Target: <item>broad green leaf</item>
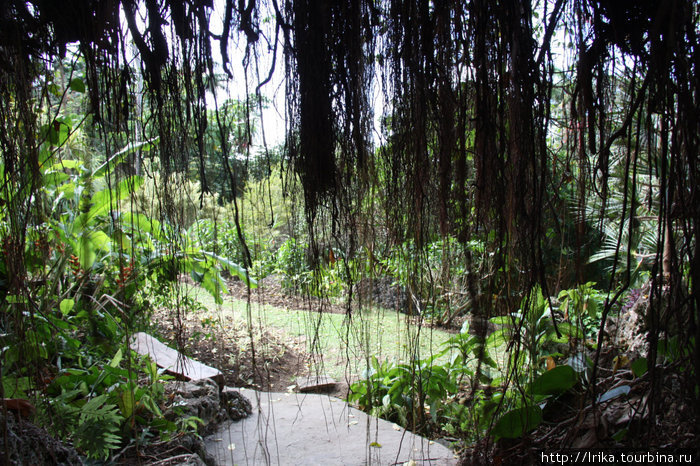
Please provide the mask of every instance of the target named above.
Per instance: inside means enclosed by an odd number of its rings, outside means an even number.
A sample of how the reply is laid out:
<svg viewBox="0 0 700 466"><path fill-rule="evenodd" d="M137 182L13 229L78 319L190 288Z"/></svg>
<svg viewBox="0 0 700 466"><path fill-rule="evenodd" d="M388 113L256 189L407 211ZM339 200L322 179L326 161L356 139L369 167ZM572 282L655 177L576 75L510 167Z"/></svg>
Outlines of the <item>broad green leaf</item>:
<svg viewBox="0 0 700 466"><path fill-rule="evenodd" d="M89 234L83 234L78 241L78 257L80 260L80 266L86 270L93 266L97 257L97 251L109 251L111 240L104 231L94 231Z"/></svg>
<svg viewBox="0 0 700 466"><path fill-rule="evenodd" d="M120 229L115 229L112 235L111 241L114 245L116 250L120 250L125 251L129 250L131 247L131 242L126 234Z"/></svg>
<svg viewBox="0 0 700 466"><path fill-rule="evenodd" d="M64 183L57 188L57 192L65 194L66 198L71 198L75 195L76 191L81 192L82 188L78 186L73 182Z"/></svg>
<svg viewBox="0 0 700 466"><path fill-rule="evenodd" d="M382 403L384 407L388 407L391 403L391 396L390 394L386 394L382 399Z"/></svg>
<svg viewBox="0 0 700 466"><path fill-rule="evenodd" d="M65 173L57 171L50 171L43 174L43 180L44 187L48 188L52 188L56 187L60 185L69 179L69 175Z"/></svg>
<svg viewBox="0 0 700 466"><path fill-rule="evenodd" d="M642 357L643 358L639 358L632 362L631 367L632 371L636 377L640 377L646 373L648 369L648 364L646 358Z"/></svg>
<svg viewBox="0 0 700 466"><path fill-rule="evenodd" d="M518 438L537 427L542 421L542 409L537 405L514 409L507 412L497 421L492 431L492 435L497 439L502 438Z"/></svg>
<svg viewBox="0 0 700 466"><path fill-rule="evenodd" d="M29 377L20 377L16 378L13 376L6 376L2 378L2 382L4 389L4 396L7 398L18 398L29 399L27 392L31 392L31 391L35 385Z"/></svg>
<svg viewBox="0 0 700 466"><path fill-rule="evenodd" d="M104 163L94 170L92 174L93 177L98 177L103 176L111 165L113 166L121 163L126 156L138 150L148 151L154 146L158 139L157 137L148 141L127 144L125 147L115 153Z"/></svg>
<svg viewBox="0 0 700 466"><path fill-rule="evenodd" d="M212 253L204 251L200 253L205 256L209 257L215 260L225 267L233 274L237 276L248 285L249 288L253 289L257 288L257 281L251 278L247 273L245 268L227 259Z"/></svg>
<svg viewBox="0 0 700 466"><path fill-rule="evenodd" d="M48 125L47 138L47 139L51 145L55 146L59 145L59 135L60 127L58 130L53 126L55 125Z"/></svg>
<svg viewBox="0 0 700 466"><path fill-rule="evenodd" d="M573 368L567 365L561 365L545 372L535 379L531 387L531 393L538 395L550 395L563 393L575 385L579 378Z"/></svg>
<svg viewBox="0 0 700 466"><path fill-rule="evenodd" d="M71 80L69 85L71 90L76 92L83 93L85 92L86 88L86 87L83 81L79 78L75 78Z"/></svg>
<svg viewBox="0 0 700 466"><path fill-rule="evenodd" d="M110 207L115 207L118 200L112 196L112 190L103 190L93 194L90 201L92 204L85 218L85 225L91 224L96 217L106 214L110 209Z"/></svg>
<svg viewBox="0 0 700 466"><path fill-rule="evenodd" d="M95 231L90 233L89 237L93 247L96 250L109 251L111 246L111 238L107 234L102 231Z"/></svg>
<svg viewBox="0 0 700 466"><path fill-rule="evenodd" d="M57 318L53 316L48 316L48 319L51 323L53 325L57 328L64 330L74 330L77 328L64 320Z"/></svg>
<svg viewBox="0 0 700 466"><path fill-rule="evenodd" d="M583 339L584 335L583 330L576 326L568 322L561 322L556 325L561 334L565 335L571 338Z"/></svg>
<svg viewBox="0 0 700 466"><path fill-rule="evenodd" d="M149 233L157 240L161 239L161 224L156 220L151 219L145 215L131 212L125 212L121 214L121 220L124 225L129 225L139 232L144 233Z"/></svg>
<svg viewBox="0 0 700 466"><path fill-rule="evenodd" d="M77 169L83 167L83 162L78 160L72 160L66 159L55 163L51 166L49 170L54 171L61 171L67 169Z"/></svg>
<svg viewBox="0 0 700 466"><path fill-rule="evenodd" d="M133 390L127 389L122 392L122 393L118 401L122 416L127 419L131 417L134 412L135 398Z"/></svg>
<svg viewBox="0 0 700 466"><path fill-rule="evenodd" d="M74 299L63 299L59 305L60 310L63 315L63 316L67 316L71 311L74 307L75 301Z"/></svg>
<svg viewBox="0 0 700 466"><path fill-rule="evenodd" d="M118 202L126 198L144 184L144 178L140 176L132 176L120 182L115 188L102 190L94 194L91 199L92 206L89 211L86 221L89 223L99 215L103 215L109 212L111 208L115 210L118 206Z"/></svg>
<svg viewBox="0 0 700 466"><path fill-rule="evenodd" d="M596 300L591 297L589 297L586 301L587 312L591 319L596 319L598 315L598 306Z"/></svg>
<svg viewBox="0 0 700 466"><path fill-rule="evenodd" d="M226 287L224 283L222 278L219 273L215 268L211 268L205 272L201 282L203 287L213 296L217 304L223 304L222 293L226 291Z"/></svg>
<svg viewBox="0 0 700 466"><path fill-rule="evenodd" d="M118 367L121 362L123 358L122 349L120 348L115 354L115 355L112 359L109 364L110 367L114 368Z"/></svg>
<svg viewBox="0 0 700 466"><path fill-rule="evenodd" d="M506 333L504 329L499 329L494 332L487 337L485 344L486 348L498 348L507 342Z"/></svg>
<svg viewBox="0 0 700 466"><path fill-rule="evenodd" d="M58 134L59 140L58 145L60 146L64 144L70 136L72 129L71 127L64 122L61 122L59 126Z"/></svg>
<svg viewBox="0 0 700 466"><path fill-rule="evenodd" d="M509 316L500 316L489 319L489 321L495 325L512 325L513 323L513 318Z"/></svg>

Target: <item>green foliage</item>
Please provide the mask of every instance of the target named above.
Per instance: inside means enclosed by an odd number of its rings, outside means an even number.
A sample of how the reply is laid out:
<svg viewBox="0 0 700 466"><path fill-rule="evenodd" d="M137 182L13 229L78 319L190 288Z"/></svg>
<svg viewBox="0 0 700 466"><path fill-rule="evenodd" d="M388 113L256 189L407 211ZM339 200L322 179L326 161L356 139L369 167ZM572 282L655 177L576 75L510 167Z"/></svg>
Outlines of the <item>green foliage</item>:
<svg viewBox="0 0 700 466"><path fill-rule="evenodd" d="M535 405L514 409L507 412L499 418L491 432L495 439L504 438L518 438L537 427L542 421L542 411L539 406Z"/></svg>
<svg viewBox="0 0 700 466"><path fill-rule="evenodd" d="M447 424L458 424L463 430L477 416L493 406L485 402L477 408L478 413L466 410L453 399L465 382L475 382L475 362L481 356L486 363L495 368L495 362L485 353L481 337L469 335L466 326L462 332L446 341L440 352L426 359L415 360L410 363L394 364L387 361L379 362L375 356L370 359L370 366L364 374L364 378L351 386L348 401L357 404L361 409L419 431L428 431L430 426L434 427ZM451 355L449 362L440 364L435 361L446 355Z"/></svg>
<svg viewBox="0 0 700 466"><path fill-rule="evenodd" d="M405 364L380 363L374 358L363 380L352 385L349 401L372 413L413 428L425 429L429 424L442 426L450 434L469 431L474 435L484 435L490 427L494 438L517 438L536 428L544 420L541 407L577 386L586 366L585 360L581 371L565 363L544 371L544 360L563 359L567 357L570 339L582 340L585 334L577 325L561 320L555 328L551 307L539 288L535 287L529 295L524 298L519 311L507 316L492 318L491 322L499 327L484 341L478 336L468 334L468 325L464 325L461 332L447 340L441 352L430 358ZM512 385L499 392L500 379L492 379L489 374L498 372L499 367L494 357L504 346L513 341L521 341L527 351L508 354L508 365L528 368L517 381L528 381L523 391ZM575 308L590 317L590 313L599 316L591 304L597 296L590 283L562 294L566 308L573 314ZM480 384L497 384L488 391L482 387L471 390L471 407L456 402L458 391ZM446 354L451 354L450 362L438 364L434 360ZM502 405L506 410L493 422L497 409ZM560 309L555 312L558 320L564 312ZM575 365L577 358L571 357L567 359Z"/></svg>
<svg viewBox="0 0 700 466"><path fill-rule="evenodd" d="M162 438L169 438L177 429L176 425L164 419L160 406L166 402L163 382L173 378L163 374L152 361L137 359L135 353L130 355L130 362L125 359L120 348L111 359L87 358L88 365L82 364L84 359L78 359L74 367L64 368L48 387L47 393L53 396L50 400L50 411L45 415L62 420L53 424L57 434L63 437L70 437L74 440L76 447L92 458L106 459L111 453L139 431L155 428ZM139 374L136 368L146 375L147 384L138 384ZM132 370L124 369L124 365L132 365Z"/></svg>
<svg viewBox="0 0 700 466"><path fill-rule="evenodd" d="M230 220L225 220L218 222L208 218L196 220L188 230L188 238L204 250L209 251L236 263L245 263L243 249L239 239L235 224Z"/></svg>
<svg viewBox="0 0 700 466"><path fill-rule="evenodd" d="M264 245L263 250L277 250L290 236L301 238L297 227L301 220L302 208L297 205L299 201L292 180L285 182L283 174L279 164L273 164L267 173L256 181L251 181L246 187L240 204L241 210L241 221L254 245Z"/></svg>
<svg viewBox="0 0 700 466"><path fill-rule="evenodd" d="M604 205L599 197L595 196L586 203L585 212L587 220L599 230L602 244L588 259L589 263L598 263L603 264L607 273L612 274L614 264L616 276L611 277L615 283L625 283L629 274L629 286L635 288L641 285L652 270L656 262L657 253L663 249L659 242L659 223L661 208L661 184L655 164L661 163L651 154L639 155L636 160L638 173L636 182L632 183L624 167L624 158L619 156L613 158L611 165L608 196ZM627 183L627 203L625 204L625 188ZM634 202L629 201L634 198Z"/></svg>
<svg viewBox="0 0 700 466"><path fill-rule="evenodd" d="M560 291L559 306L553 310L537 285L522 301L520 310L510 316L490 319L494 323L503 327L490 335L486 343L488 349L505 343L520 341L524 346L527 358L515 359L511 352L509 365L516 368L525 367L526 371L522 373L515 371L517 383L527 382L524 390L510 389L509 399L514 406L499 417L490 433L496 438L517 438L536 428L543 420L542 410L550 401L575 388L586 373L588 363L583 352L567 357L570 350L599 327L601 294L593 288L594 284L590 282L572 289ZM550 366L557 359L566 359L567 364ZM545 360L547 370L543 370Z"/></svg>
<svg viewBox="0 0 700 466"><path fill-rule="evenodd" d="M648 369L648 364L646 358L642 357L637 359L631 363L631 369L636 377L640 377L646 373Z"/></svg>
<svg viewBox="0 0 700 466"><path fill-rule="evenodd" d="M557 395L565 392L574 386L578 381L578 376L572 367L565 365L559 365L539 375L533 382L530 388L530 393L534 395Z"/></svg>
<svg viewBox="0 0 700 466"><path fill-rule="evenodd" d="M260 179L268 162L263 156L251 157L249 153L250 149L250 142L257 132L258 122L255 112L247 112L251 108L257 108L259 103L265 108L267 100L256 95L250 95L244 100L227 99L219 104L217 110L208 110L206 117L207 121L204 137L202 136L203 152L192 153L190 158L191 162L188 167L178 167L178 170L190 172L188 178L205 180L208 191L227 202L232 201L234 197L240 197L250 180ZM193 133L192 137L202 137Z"/></svg>
<svg viewBox="0 0 700 466"><path fill-rule="evenodd" d="M113 155L104 163L94 170L89 168L87 164L77 160L63 160L47 167L43 172L46 199L51 201L52 214L45 224L47 229L47 243L55 248L56 254L42 264L42 270L53 263L58 267L49 269L61 277L67 264L75 280L88 284L90 288L103 289L108 294L114 296L126 303L131 303L139 284L139 272L133 268L140 262L132 255L134 251L138 252L147 239L133 232L140 226L132 221L139 220L141 224L145 222L134 214L119 212L120 204L143 184L143 177L130 176L114 184L108 176L118 164L135 151L151 149L152 141L128 145ZM97 279L96 274L103 274L102 279ZM64 262L68 255L68 263Z"/></svg>
<svg viewBox="0 0 700 466"><path fill-rule="evenodd" d="M133 204L132 210L137 211L148 217L177 228L190 229L197 220L209 219L216 222L228 220L232 206L223 202L223 198L218 195L204 192L199 182L188 179L186 173L179 172L173 173L160 177L156 162L152 162L149 171L149 176L144 177L144 183L134 194L132 198Z"/></svg>
<svg viewBox="0 0 700 466"><path fill-rule="evenodd" d="M151 166L137 168L135 161L156 147L155 139L127 144L98 165L96 159L106 152L91 142L96 130L81 128L86 79L47 69L47 86L41 97L38 133L26 138L28 145L41 140L37 161L32 160L31 176L15 182L25 167L1 166L3 204L12 208L0 210L0 233L5 257L21 256L19 271L10 260L0 263L0 300L2 304L2 381L6 396L33 397L41 391L51 399L49 413L65 424L56 429L92 458L104 459L130 439L157 434L164 439L179 430L195 430L202 421L194 416L173 423L163 419L164 391L162 374L152 362L136 360L116 347L153 305L198 310L196 299L171 293L182 274L187 274L221 305L228 274L254 288L258 279L270 273L281 273L285 288L317 296L343 296L348 283L366 276L387 275L408 292L410 311L437 324L450 324L456 317L482 308L470 298L490 300L507 278L522 273L516 260L494 250L499 245L493 225L474 225L467 209L449 220L462 232L474 233L466 243L451 236L438 237L430 182L420 214L423 246L417 246L403 230L411 216L385 189L411 187L407 180L398 179L389 156L367 165L379 200L367 195L353 204L353 221L366 222L378 238L358 238L372 245L347 260L340 251L327 248L322 261L312 268L307 237L299 233L300 208L293 182L288 184L275 162L279 155L250 157L250 141L255 129L242 102L226 101L201 129L178 128L198 141L197 159L186 153L165 171L153 157ZM589 362L580 347L598 335L602 296L590 282L562 291L554 303L535 286L517 309L493 306L500 315L490 321L499 328L485 340L466 331L451 337L437 355L393 364L371 355L364 379L353 385L350 399L371 412L421 430L442 426L451 433L473 427L480 436L490 428L495 438L517 438L537 427L543 420L543 407L585 380ZM647 174L624 193L637 201L623 201L620 196L629 177L618 147L612 147L610 168L611 194L604 202L589 197L576 204L586 210L561 220L545 218L542 223L545 276L550 279L552 263L562 263L603 243L587 261L609 266L616 260L618 274L630 273L632 283L653 269L658 250L659 180ZM596 192L569 182L582 173L571 173L571 157L555 147L547 163L550 209L557 212L565 202L555 193ZM674 337L659 343L659 356L671 361L688 359L689 350ZM634 157L641 171L652 173L653 155L641 153ZM632 371L638 378L648 371L646 358L632 362ZM32 375L48 368L54 379L39 386ZM233 198L240 202L241 228L230 218ZM389 226L379 219L373 203L384 204ZM474 148L476 130L466 129L465 147ZM110 146L124 136L104 126ZM557 104L566 109L565 92L556 88ZM23 290L8 292L11 280L22 282ZM467 172L474 172L474 158L468 149ZM472 399L460 404L456 397L468 391ZM461 194L474 180L452 188ZM468 274L480 277L467 290ZM190 181L193 172L202 175L201 183ZM619 396L625 386L602 396ZM64 98L70 102L71 112L62 110ZM506 368L499 366L507 345ZM159 153L160 160L168 161L169 153ZM244 252L244 238L253 258ZM182 143L183 152L195 150Z"/></svg>
<svg viewBox="0 0 700 466"><path fill-rule="evenodd" d="M311 269L306 259L307 244L299 242L295 238L290 237L281 245L277 252L275 272L283 275L282 286L288 289L296 290L300 292L307 291L311 284L313 278Z"/></svg>
<svg viewBox="0 0 700 466"><path fill-rule="evenodd" d="M371 360L371 367L364 380L353 384L348 400L359 405L361 409L406 426L414 427L420 430L424 429L430 412L433 422L437 421L438 414L449 393L455 393L457 389L446 367L439 365L431 365L432 358L410 364L389 364L386 360L380 364L374 355Z"/></svg>
<svg viewBox="0 0 700 466"><path fill-rule="evenodd" d="M596 337L600 322L600 315L603 298L602 294L594 288L595 283L588 282L584 284L568 290L562 290L559 294L558 299L560 303L559 307L560 311L564 313L565 317L572 318L576 325L583 329L587 337L592 338Z"/></svg>
<svg viewBox="0 0 700 466"><path fill-rule="evenodd" d="M116 449L121 443L121 437L117 435L122 419L119 415L115 404L107 403L107 395L100 395L91 399L80 408L80 413L77 427L73 435L76 439L76 447L81 450L87 452L90 457L106 459L112 450Z"/></svg>
<svg viewBox="0 0 700 466"><path fill-rule="evenodd" d="M180 272L189 273L219 300L225 289L220 272L225 270L255 286L255 281L247 277L246 270L227 258L201 248L188 238L188 233L133 210L128 200L144 183L144 178L134 175L115 180L119 165L137 151L150 150L153 142L133 143L116 152L96 168L92 167L92 156L51 162L53 145L67 143L70 131L64 136L61 124L46 128L47 143L41 149L46 162L41 168L43 186L39 197L45 208L46 215L31 218L23 248L11 251L23 255L29 280L38 285L23 294L4 295L2 301L3 313L24 315L24 327L19 339L13 327L5 327L1 353L5 393L29 398L35 395L39 386L48 397L48 406L39 406L41 419L60 437L72 439L77 448L93 459L107 459L112 452L134 437L148 438L154 433L166 439L177 431L178 425L163 418L164 378L152 362L139 363L132 354L126 359L115 344L122 341L157 298L156 290L163 290L176 281ZM37 368L48 368L56 374L49 383L36 381ZM148 375L148 383L140 385L138 368ZM179 426L189 430L197 419L186 419ZM27 311L30 299L40 307L31 314ZM0 272L6 273L9 265L3 260ZM7 238L3 245L15 244ZM76 80L70 87L80 87Z"/></svg>
<svg viewBox="0 0 700 466"><path fill-rule="evenodd" d="M466 282L469 272L466 268L467 256L471 257L474 269L478 270L488 266L483 243L475 239L463 244L451 235L428 243L424 249L417 248L414 241L410 240L390 250L388 255L379 259L382 269L411 295L408 312L418 313L439 325L448 325L455 317L465 314L472 304L467 299L467 286Z"/></svg>
<svg viewBox="0 0 700 466"><path fill-rule="evenodd" d="M508 316L492 318L490 322L500 327L487 338L486 346L490 351L510 342L518 342L525 348L525 352L511 351L510 362L510 367L527 367L530 371L522 375L531 380L541 363L549 356L562 356L559 345L566 344L571 328L564 326L555 327L550 307L542 294L540 287L536 286L522 301L520 309ZM562 336L557 336L557 328ZM520 358L516 362L515 358Z"/></svg>

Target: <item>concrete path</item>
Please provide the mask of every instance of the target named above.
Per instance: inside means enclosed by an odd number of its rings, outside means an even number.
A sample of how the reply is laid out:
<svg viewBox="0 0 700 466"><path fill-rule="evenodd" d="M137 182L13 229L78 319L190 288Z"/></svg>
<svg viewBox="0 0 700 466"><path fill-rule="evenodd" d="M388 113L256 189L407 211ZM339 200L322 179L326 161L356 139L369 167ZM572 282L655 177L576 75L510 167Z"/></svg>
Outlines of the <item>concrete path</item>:
<svg viewBox="0 0 700 466"><path fill-rule="evenodd" d="M241 393L253 403L253 414L244 420L221 426L219 430L205 439L207 450L223 465L390 465L406 463L410 465L457 465L457 460L452 451L446 447L405 431L397 425L370 416L349 406L342 400L325 395L292 393L271 393L242 389Z"/></svg>

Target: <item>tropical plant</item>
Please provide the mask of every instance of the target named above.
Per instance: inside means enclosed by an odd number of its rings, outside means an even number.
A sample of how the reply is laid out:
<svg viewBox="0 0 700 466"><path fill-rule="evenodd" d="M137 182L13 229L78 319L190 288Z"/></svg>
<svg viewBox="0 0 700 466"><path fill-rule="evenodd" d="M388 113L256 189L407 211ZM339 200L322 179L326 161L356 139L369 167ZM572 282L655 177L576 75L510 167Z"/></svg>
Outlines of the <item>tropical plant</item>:
<svg viewBox="0 0 700 466"><path fill-rule="evenodd" d="M362 409L375 415L391 420L411 429L428 432L445 425L460 426L465 430L477 416L493 406L485 400L479 404L479 414L464 409L455 398L459 391L466 386L474 386L481 382L490 383L491 379L479 366L478 360L492 368L496 368L496 362L486 353L482 336L469 334L469 325L465 323L460 332L445 342L441 351L427 358L399 364L387 361L379 362L375 356L370 359L370 365L365 371L362 379L351 386L348 401L356 404ZM437 362L446 357L450 357L447 362ZM483 395L484 391L480 389L479 393Z"/></svg>
<svg viewBox="0 0 700 466"><path fill-rule="evenodd" d="M568 290L562 290L559 294L558 298L559 304L559 311L563 313L564 322L573 320L575 326L584 330L587 338L597 339L597 331L599 327L601 307L603 300L602 294L594 288L595 282L588 282L584 284Z"/></svg>
<svg viewBox="0 0 700 466"><path fill-rule="evenodd" d="M508 363L510 367L524 367L528 369L526 373L520 374L524 382L531 381L546 365L550 358L563 358L569 347L570 340L581 340L583 333L577 326L565 321L557 321L557 317L553 313L548 299L543 296L541 289L537 284L523 299L519 310L506 316L495 317L489 320L499 328L487 337L485 345L490 352L505 345L510 345L511 349ZM518 349L522 347L524 351Z"/></svg>
<svg viewBox="0 0 700 466"><path fill-rule="evenodd" d="M84 366L82 359L78 359L75 366L62 368L45 390L51 396L48 411L43 415L58 417L61 421L53 424L58 435L72 438L78 448L90 457L105 459L126 441L152 429L163 439L169 439L178 429L176 424L165 419L161 408L166 402L164 382L173 378L163 374L163 369L158 369L154 362L140 358L134 353L128 353L128 359L124 355L120 348L110 360L96 359ZM148 383L139 384L141 374L145 375Z"/></svg>
<svg viewBox="0 0 700 466"><path fill-rule="evenodd" d="M312 283L313 277L312 271L306 259L307 245L298 241L294 237L290 237L283 243L277 251L277 266L275 272L283 275L282 286L286 288L300 292L307 292Z"/></svg>

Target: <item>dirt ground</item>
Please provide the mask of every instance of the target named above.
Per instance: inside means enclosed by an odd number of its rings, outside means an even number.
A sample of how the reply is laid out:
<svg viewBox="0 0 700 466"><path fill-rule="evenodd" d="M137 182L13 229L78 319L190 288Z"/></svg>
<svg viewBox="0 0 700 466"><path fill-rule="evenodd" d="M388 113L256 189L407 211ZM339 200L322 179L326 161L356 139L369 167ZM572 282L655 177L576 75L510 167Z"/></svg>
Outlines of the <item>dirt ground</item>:
<svg viewBox="0 0 700 466"><path fill-rule="evenodd" d="M196 312L185 312L177 317L167 310L161 309L152 317L160 337L170 345L183 349L185 354L222 372L227 386L252 388L264 391L292 391L296 378L308 375L312 357L304 351L305 345L303 340L277 334L273 331L256 328L252 347L249 331L244 326L233 323L208 321ZM247 287L240 281L229 280L228 286L230 295L234 298L289 309L312 310L335 313L345 313L345 307L312 297L301 297L287 293L281 286L278 279L273 277L262 281L249 295ZM347 393L347 384L339 383L333 394L341 397Z"/></svg>

